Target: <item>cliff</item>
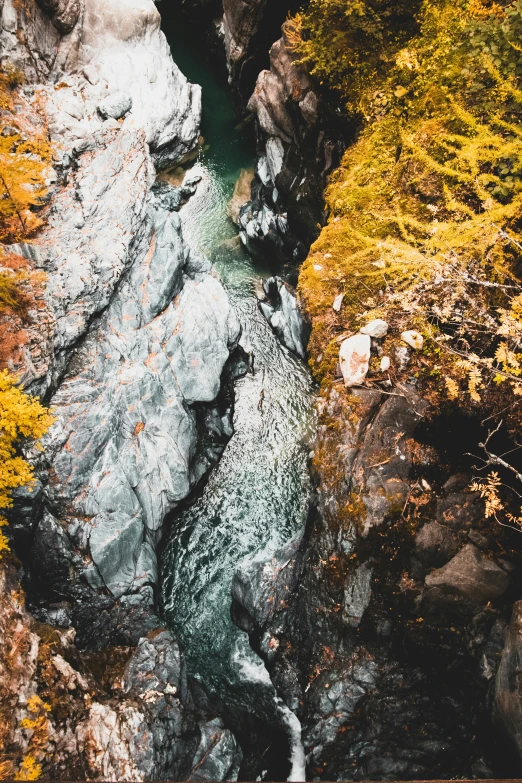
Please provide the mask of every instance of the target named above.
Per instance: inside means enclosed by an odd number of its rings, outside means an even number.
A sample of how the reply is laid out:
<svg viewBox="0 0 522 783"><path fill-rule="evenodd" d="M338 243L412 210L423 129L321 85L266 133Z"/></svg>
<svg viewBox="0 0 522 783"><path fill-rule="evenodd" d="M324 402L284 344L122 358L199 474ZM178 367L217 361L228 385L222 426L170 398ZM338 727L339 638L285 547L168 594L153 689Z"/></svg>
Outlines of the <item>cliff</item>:
<svg viewBox="0 0 522 783"><path fill-rule="evenodd" d="M169 632L163 630L156 613L157 549L166 516L196 485L228 438L231 400L221 394L223 372L239 337L239 325L222 286L211 273L209 261L192 253L183 241L177 209L182 200L175 187L154 191L155 167L181 160L198 143L201 91L186 80L172 61L156 7L148 0L101 2L14 3L8 0L1 4L1 41L3 64L24 73L24 82L17 92L15 126L25 138L42 122L47 128L54 155L47 177L51 191L43 228L35 239L2 247L7 259L22 257L43 280L39 306L28 314L22 349L5 350L4 366L21 378L27 392L41 394L55 410L55 421L40 451L25 453L37 467L37 486L17 491L8 532L23 563L29 615L16 582L14 561L2 560L4 640L2 662L7 699L2 706L6 726L2 738L5 773L28 777L35 769L54 776L100 778L187 778L195 766L203 779L215 745L224 744L224 774L236 764L236 745L219 722L199 726L186 686L179 647ZM215 434L212 445L200 438L209 426Z"/></svg>

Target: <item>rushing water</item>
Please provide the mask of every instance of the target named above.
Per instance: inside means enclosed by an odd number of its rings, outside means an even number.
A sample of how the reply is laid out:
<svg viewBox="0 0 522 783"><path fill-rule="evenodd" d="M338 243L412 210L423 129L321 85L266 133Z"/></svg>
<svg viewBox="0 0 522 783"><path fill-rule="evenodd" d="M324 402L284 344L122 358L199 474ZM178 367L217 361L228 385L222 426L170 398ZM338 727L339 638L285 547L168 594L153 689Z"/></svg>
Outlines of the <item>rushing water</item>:
<svg viewBox="0 0 522 783"><path fill-rule="evenodd" d="M312 424L311 383L306 366L280 345L257 306L255 291L261 277L269 276L273 271L251 260L242 249L234 225L227 215L227 206L241 170L255 163L250 139L235 128L236 120L226 82L195 52L193 43L176 22L165 28L172 45L174 58L189 79L202 85L204 114L202 130L206 146L191 170L203 176L196 193L180 212L186 241L210 256L231 298L243 328L242 346L254 355L254 371L235 383L235 432L197 501L177 516L165 547L162 565L163 600L166 618L184 647L189 673L231 708L251 712L267 722L277 720L286 729L292 750L292 779L304 780L304 757L300 743L300 724L278 698L262 661L250 648L247 635L232 624L230 588L234 572L241 560L270 554L304 529L310 494L306 462Z"/></svg>

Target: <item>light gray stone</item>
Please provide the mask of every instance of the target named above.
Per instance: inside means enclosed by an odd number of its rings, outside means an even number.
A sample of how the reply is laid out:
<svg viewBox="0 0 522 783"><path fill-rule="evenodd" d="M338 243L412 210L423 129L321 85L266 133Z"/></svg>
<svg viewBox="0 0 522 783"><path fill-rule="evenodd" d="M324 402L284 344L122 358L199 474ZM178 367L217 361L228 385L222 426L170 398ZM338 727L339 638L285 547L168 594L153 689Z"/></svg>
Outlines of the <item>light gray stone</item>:
<svg viewBox="0 0 522 783"><path fill-rule="evenodd" d="M388 323L382 319L374 319L360 329L360 333L363 334L368 335L373 338L383 338L387 334L388 330Z"/></svg>
<svg viewBox="0 0 522 783"><path fill-rule="evenodd" d="M344 381L346 387L351 387L361 385L366 377L369 369L369 364L371 348L371 339L368 335L358 334L345 339L341 344L339 352L339 362Z"/></svg>

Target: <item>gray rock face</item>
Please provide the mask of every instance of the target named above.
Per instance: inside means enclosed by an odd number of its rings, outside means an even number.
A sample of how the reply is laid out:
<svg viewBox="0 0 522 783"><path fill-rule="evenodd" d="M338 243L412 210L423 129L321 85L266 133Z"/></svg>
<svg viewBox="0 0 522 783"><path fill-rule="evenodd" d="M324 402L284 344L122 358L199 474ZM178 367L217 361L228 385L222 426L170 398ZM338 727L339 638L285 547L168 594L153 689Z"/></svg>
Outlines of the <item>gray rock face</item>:
<svg viewBox="0 0 522 783"><path fill-rule="evenodd" d="M142 226L140 262L132 267L113 300L77 352L67 376L52 400L59 414L45 441L55 479L47 492L51 505L69 508L69 528L88 563L84 578L94 587L104 585L116 599L157 583L154 552L166 514L186 496L199 476L194 471L197 443L196 415L190 405L214 401L219 393L222 370L239 336L239 324L220 283L206 272L190 277L183 271L190 255L182 240L179 217L160 208L152 198Z"/></svg>
<svg viewBox="0 0 522 783"><path fill-rule="evenodd" d="M304 68L296 62L296 56L290 51L284 34L270 48L270 69L260 71L248 109L256 115L263 149L254 182L252 203L243 208L240 215L241 239L252 254L273 255L283 261L289 257L302 261L309 245L317 235L317 225L323 221L323 190L328 172L334 167L341 153L331 122L326 121L325 111L318 91L312 79Z"/></svg>
<svg viewBox="0 0 522 783"><path fill-rule="evenodd" d="M233 781L237 779L242 757L241 751L235 739L230 730L224 728L222 720L217 718L205 723L201 722L199 726L201 734L200 744L196 751L193 763L193 767L187 780L200 782L221 780L228 781Z"/></svg>
<svg viewBox="0 0 522 783"><path fill-rule="evenodd" d="M37 102L29 85L22 96L29 114L43 105L56 155L50 178L54 187L46 228L34 243L12 247L46 273L45 300L34 326L35 338L13 368L30 392L45 394L56 409L56 419L44 442L44 454L28 452L43 481L31 498L21 491L13 511L15 536L23 545L28 594L39 620L57 625L73 625L78 649L88 647L99 655L106 644L133 648L121 682L108 698L66 660L55 656L61 677L79 692L78 704L57 727L47 764L52 775L78 767L91 779L189 779L194 766L201 779L238 774L238 748L229 730L211 726L212 712L198 729L187 688L180 649L170 633L160 628L154 598L157 579L156 550L166 515L191 491L231 434L230 399L221 399L223 370L239 337L239 324L225 292L206 259L190 252L182 237L178 208L195 188L152 190L155 163L181 158L195 146L199 133L200 89L189 84L173 63L153 0L44 0L28 14L11 0L0 4L0 47L39 89Z"/></svg>
<svg viewBox="0 0 522 783"><path fill-rule="evenodd" d="M223 0L223 15L222 24L226 56L230 83L242 99L251 95L257 75L262 68L266 53L272 43L280 34L280 28L286 17L292 3L287 0L280 1L274 0Z"/></svg>
<svg viewBox="0 0 522 783"><path fill-rule="evenodd" d="M83 0L37 0L38 4L50 19L58 31L62 34L69 33L76 25L83 10L84 6Z"/></svg>
<svg viewBox="0 0 522 783"><path fill-rule="evenodd" d="M5 0L0 19L0 43L2 51L34 82L48 82L43 91L47 98L47 112L50 117L51 140L59 142L64 152L89 143L95 131L102 127L103 121L96 111L97 105L122 105L122 96L133 104L127 121L134 130L142 129L158 164L178 160L194 148L198 138L201 109L201 88L188 83L172 60L167 42L160 28L160 16L152 0L110 0L42 0L33 18L16 12L14 0ZM55 90L48 84L55 80L61 87ZM113 117L115 112L107 112L107 116Z"/></svg>
<svg viewBox="0 0 522 783"><path fill-rule="evenodd" d="M279 277L268 278L263 283L263 288L268 301L259 301L259 307L283 345L303 359L306 357L306 348L311 330L311 323L309 318L303 313L295 291Z"/></svg>
<svg viewBox="0 0 522 783"><path fill-rule="evenodd" d="M262 557L243 563L236 571L232 586L232 598L241 611L236 613L236 621L245 631L251 631L255 628L265 630L276 614L284 608L291 593L297 584L300 573L298 554L301 542L301 536L291 542L267 559Z"/></svg>

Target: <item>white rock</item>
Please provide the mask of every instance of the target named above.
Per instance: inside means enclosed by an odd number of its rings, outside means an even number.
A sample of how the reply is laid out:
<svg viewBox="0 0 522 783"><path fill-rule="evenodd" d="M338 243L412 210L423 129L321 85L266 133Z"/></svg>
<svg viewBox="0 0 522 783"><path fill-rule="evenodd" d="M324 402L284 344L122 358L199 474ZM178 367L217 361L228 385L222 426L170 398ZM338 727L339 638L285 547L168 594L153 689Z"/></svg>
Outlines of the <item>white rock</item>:
<svg viewBox="0 0 522 783"><path fill-rule="evenodd" d="M360 385L364 380L368 372L371 348L371 339L368 335L358 334L343 341L340 347L339 356L339 361L346 388L349 387Z"/></svg>
<svg viewBox="0 0 522 783"><path fill-rule="evenodd" d="M360 329L361 333L369 336L375 338L382 338L387 334L388 330L388 323L382 319L374 319Z"/></svg>
<svg viewBox="0 0 522 783"><path fill-rule="evenodd" d="M414 330L409 330L401 333L401 339L411 347L415 350L422 350L424 339L422 335L418 331Z"/></svg>
<svg viewBox="0 0 522 783"><path fill-rule="evenodd" d="M381 372L385 372L390 369L391 362L389 357L387 356L383 356L380 363L380 370Z"/></svg>
<svg viewBox="0 0 522 783"><path fill-rule="evenodd" d="M332 306L335 312L339 312L341 309L342 304L344 296L344 295L345 294L341 293L335 297L334 301Z"/></svg>

